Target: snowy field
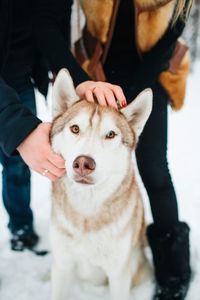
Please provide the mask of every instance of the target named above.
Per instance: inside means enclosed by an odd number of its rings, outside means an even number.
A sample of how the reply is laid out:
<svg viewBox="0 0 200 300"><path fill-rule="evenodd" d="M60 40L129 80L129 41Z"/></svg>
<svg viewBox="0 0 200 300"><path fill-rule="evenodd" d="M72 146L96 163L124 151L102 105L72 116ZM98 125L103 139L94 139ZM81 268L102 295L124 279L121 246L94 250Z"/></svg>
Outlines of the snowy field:
<svg viewBox="0 0 200 300"><path fill-rule="evenodd" d="M195 69L189 80L185 107L179 113L169 112L169 161L171 170L177 193L179 203L181 220L187 221L191 227L191 260L193 271L193 276L187 300L199 300L200 288L200 185L200 136L199 132L200 128L200 64L197 64ZM20 253L10 251L9 240L9 234L6 227L7 223L7 216L2 205L2 201L0 201L0 300L50 300L50 276L51 256L50 254L44 257L39 257L27 251ZM35 227L41 238L40 248L44 249L49 249L49 230L50 208L50 184L47 179L37 174L33 173L32 180L32 206L35 216ZM109 300L107 287L96 288L79 284L74 285L72 300ZM133 299L142 300L150 300L153 290L152 277L150 280L143 285L133 290ZM49 120L49 114L46 109L43 98L38 95L37 100L39 115L43 120ZM149 220L150 214L148 205L146 205L146 213Z"/></svg>

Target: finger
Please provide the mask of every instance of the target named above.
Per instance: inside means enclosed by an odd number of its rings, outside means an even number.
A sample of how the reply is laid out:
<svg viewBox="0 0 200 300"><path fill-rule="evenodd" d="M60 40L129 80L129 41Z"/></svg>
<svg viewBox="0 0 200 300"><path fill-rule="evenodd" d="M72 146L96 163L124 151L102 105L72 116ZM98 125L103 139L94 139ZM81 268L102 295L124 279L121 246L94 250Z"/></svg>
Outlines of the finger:
<svg viewBox="0 0 200 300"><path fill-rule="evenodd" d="M44 131L45 129L45 131L48 135L52 127L52 123L48 122L44 122L46 123L42 123L41 125L43 129Z"/></svg>
<svg viewBox="0 0 200 300"><path fill-rule="evenodd" d="M107 106L107 104L104 94L100 88L96 87L93 91L93 95L94 94L96 98L98 103L102 106Z"/></svg>
<svg viewBox="0 0 200 300"><path fill-rule="evenodd" d="M36 168L31 169L38 173L44 177L45 177L54 182L55 181L59 179L60 178L54 175L49 172L48 172L44 174L44 169L40 168L38 168L40 169Z"/></svg>
<svg viewBox="0 0 200 300"><path fill-rule="evenodd" d="M118 108L115 97L114 96L112 91L108 89L108 90L105 91L105 97L108 104L110 106L116 109L118 109Z"/></svg>
<svg viewBox="0 0 200 300"><path fill-rule="evenodd" d="M95 102L92 91L91 90L87 90L85 93L85 97L88 102Z"/></svg>
<svg viewBox="0 0 200 300"><path fill-rule="evenodd" d="M123 92L122 88L116 85L111 85L111 89L113 92L121 107L125 107L127 104L125 96Z"/></svg>
<svg viewBox="0 0 200 300"><path fill-rule="evenodd" d="M54 175L49 172L45 175L42 176L44 176L53 182L54 182L60 178Z"/></svg>
<svg viewBox="0 0 200 300"><path fill-rule="evenodd" d="M62 177L66 172L66 170L62 168L58 168L50 162L48 161L47 160L43 166L44 170L47 170L52 174L57 177Z"/></svg>
<svg viewBox="0 0 200 300"><path fill-rule="evenodd" d="M66 168L65 167L65 162L63 158L59 155L54 153L50 147L50 150L47 156L48 161L52 163L55 167L62 169Z"/></svg>

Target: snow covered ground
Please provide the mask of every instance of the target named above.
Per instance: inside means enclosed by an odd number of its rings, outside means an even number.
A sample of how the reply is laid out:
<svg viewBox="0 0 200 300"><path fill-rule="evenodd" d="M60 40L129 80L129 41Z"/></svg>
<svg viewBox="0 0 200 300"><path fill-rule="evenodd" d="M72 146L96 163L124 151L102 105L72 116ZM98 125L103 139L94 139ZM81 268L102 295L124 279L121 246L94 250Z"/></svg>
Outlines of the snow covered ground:
<svg viewBox="0 0 200 300"><path fill-rule="evenodd" d="M200 64L199 62L189 80L185 107L180 112L176 113L170 111L169 118L169 159L172 176L176 187L180 210L180 215L182 220L186 220L191 226L191 245L193 277L187 300L199 300L200 286L200 183L200 136L199 132L200 128ZM20 253L10 251L9 244L9 235L6 227L7 221L7 216L1 202L0 200L0 300L50 300L50 277L51 255L43 257L39 257L27 251ZM32 205L35 215L35 224L37 232L40 234L41 238L40 248L49 249L49 238L48 233L49 229L50 207L50 184L47 179L37 174L33 173L32 180ZM72 300L109 300L107 288L96 288L79 284L75 284ZM144 300L150 300L153 289L152 278L147 282L133 291L133 299ZM43 98L38 95L38 103L39 115L45 120L49 119L49 114L46 110ZM146 204L147 216L150 215L148 206Z"/></svg>

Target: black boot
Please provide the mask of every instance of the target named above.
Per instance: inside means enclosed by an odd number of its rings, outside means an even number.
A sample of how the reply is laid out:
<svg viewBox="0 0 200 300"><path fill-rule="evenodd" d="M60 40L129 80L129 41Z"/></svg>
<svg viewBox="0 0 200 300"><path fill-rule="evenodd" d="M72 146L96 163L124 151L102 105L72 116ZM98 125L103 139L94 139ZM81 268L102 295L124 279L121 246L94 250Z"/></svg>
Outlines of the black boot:
<svg viewBox="0 0 200 300"><path fill-rule="evenodd" d="M10 242L11 244L11 249L15 251L22 251L25 249L32 249L38 244L39 238L37 234L35 232L31 226L31 228L28 226L24 226L24 227L18 230L12 231L11 234L12 234Z"/></svg>
<svg viewBox="0 0 200 300"><path fill-rule="evenodd" d="M155 269L155 275L157 282L156 292L153 300L181 300L185 299L189 286L190 278L191 274L190 263L189 238L189 227L186 223L180 222L175 226L173 227L171 231L161 238L154 224L150 225L147 230L147 235L152 252Z"/></svg>
<svg viewBox="0 0 200 300"><path fill-rule="evenodd" d="M39 241L39 237L38 236L35 232L33 228L26 225L25 226L18 230L13 231L12 229L11 234L12 234L10 242L11 244L11 249L14 251L23 251L27 249L36 254L36 255L43 256L49 253L48 252L47 250L37 250L36 247Z"/></svg>

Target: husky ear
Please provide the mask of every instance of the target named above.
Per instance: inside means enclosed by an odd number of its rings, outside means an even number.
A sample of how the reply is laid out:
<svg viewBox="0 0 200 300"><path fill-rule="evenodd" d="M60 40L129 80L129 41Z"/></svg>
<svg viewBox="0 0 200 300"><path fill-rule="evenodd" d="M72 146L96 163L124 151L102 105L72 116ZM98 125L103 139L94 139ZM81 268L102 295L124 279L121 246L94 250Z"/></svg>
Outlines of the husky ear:
<svg viewBox="0 0 200 300"><path fill-rule="evenodd" d="M52 106L53 106L52 110L53 116L54 117L62 113L68 109L72 104L76 102L79 98L76 93L72 79L67 69L61 69L58 74L55 81L53 88L53 102Z"/></svg>
<svg viewBox="0 0 200 300"><path fill-rule="evenodd" d="M121 110L121 111L129 122L136 133L138 138L141 133L148 119L152 109L152 101L153 97L152 90L150 89L146 89L138 95L128 106L122 109Z"/></svg>

